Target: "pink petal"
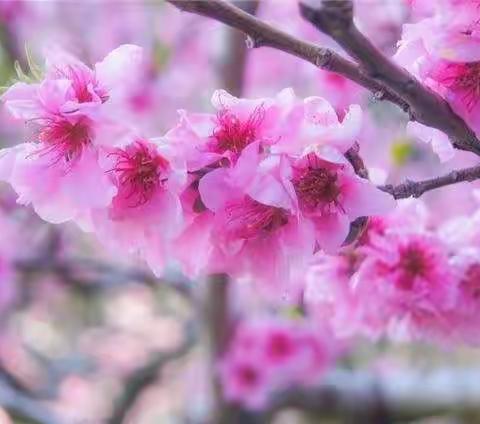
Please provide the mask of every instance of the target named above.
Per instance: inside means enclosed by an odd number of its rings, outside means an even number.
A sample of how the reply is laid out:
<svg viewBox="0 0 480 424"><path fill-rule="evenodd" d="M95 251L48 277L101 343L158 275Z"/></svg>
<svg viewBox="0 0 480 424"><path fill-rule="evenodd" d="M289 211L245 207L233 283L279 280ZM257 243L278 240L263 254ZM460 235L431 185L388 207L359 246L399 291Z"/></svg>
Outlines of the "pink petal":
<svg viewBox="0 0 480 424"><path fill-rule="evenodd" d="M382 215L391 211L395 208L396 202L391 195L378 189L374 185L367 181L354 176L346 177L348 180L344 186L342 206L350 219L352 221L361 216L371 216Z"/></svg>
<svg viewBox="0 0 480 424"><path fill-rule="evenodd" d="M45 112L37 100L37 94L38 84L32 84L32 85L19 82L13 85L2 95L1 99L7 109L14 118L26 120L36 118L43 115Z"/></svg>
<svg viewBox="0 0 480 424"><path fill-rule="evenodd" d="M407 134L411 135L427 143L431 143L433 151L437 154L442 162L445 162L451 159L455 156L455 151L448 138L444 133L436 129L428 127L417 122L410 121L407 125Z"/></svg>
<svg viewBox="0 0 480 424"><path fill-rule="evenodd" d="M324 215L314 219L315 232L319 246L327 253L333 253L343 244L349 232L350 226L350 222L346 215L340 213L334 214Z"/></svg>
<svg viewBox="0 0 480 424"><path fill-rule="evenodd" d="M229 174L229 170L225 168L219 168L210 172L203 177L201 179L199 183L199 191L203 204L209 209L215 212L224 208L227 203L234 198L235 192L230 181Z"/></svg>
<svg viewBox="0 0 480 424"><path fill-rule="evenodd" d="M134 45L126 44L120 46L111 52L100 62L95 65L95 70L98 81L108 89L112 90L125 87L125 86L138 80L143 63L143 51L141 47Z"/></svg>
<svg viewBox="0 0 480 424"><path fill-rule="evenodd" d="M304 100L305 110L305 119L310 122L318 125L325 126L335 125L338 124L338 118L336 113L334 109L326 99L319 97L309 97Z"/></svg>

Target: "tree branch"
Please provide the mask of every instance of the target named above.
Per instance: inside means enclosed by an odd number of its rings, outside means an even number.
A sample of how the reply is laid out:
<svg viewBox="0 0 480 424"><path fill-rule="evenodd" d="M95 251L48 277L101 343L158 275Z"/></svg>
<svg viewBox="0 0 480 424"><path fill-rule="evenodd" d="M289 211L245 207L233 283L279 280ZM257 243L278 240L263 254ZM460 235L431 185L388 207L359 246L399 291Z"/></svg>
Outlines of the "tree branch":
<svg viewBox="0 0 480 424"><path fill-rule="evenodd" d="M8 411L19 418L20 418L35 424L60 424L61 422L59 418L46 406L36 399L32 398L26 393L9 385L3 378L0 381L0 405Z"/></svg>
<svg viewBox="0 0 480 424"><path fill-rule="evenodd" d="M303 41L284 32L243 11L239 8L223 0L210 0L206 1L188 0L165 0L181 10L212 18L240 31L248 36L247 43L249 47L255 48L265 46L277 49L305 60L322 69L337 73L357 83L372 92L377 99L388 100L408 112L409 107L407 103L382 84L362 71L358 65L349 60L344 58L332 50Z"/></svg>
<svg viewBox="0 0 480 424"><path fill-rule="evenodd" d="M480 165L472 167L453 171L445 175L421 181L414 181L410 180L398 185L389 185L379 186L380 189L391 194L396 199L412 197L418 198L426 192L442 187L455 184L462 182L471 182L480 179Z"/></svg>
<svg viewBox="0 0 480 424"><path fill-rule="evenodd" d="M421 123L439 130L448 135L456 148L473 152L480 156L480 142L471 128L457 115L453 112L449 104L438 95L422 84L412 75L404 69L398 66L373 45L369 39L359 31L353 20L353 4L351 0L317 0L318 6L314 7L304 2L299 3L302 16L319 30L328 35L344 48L346 52L358 61L365 73L379 82L395 93L408 104L411 118Z"/></svg>
<svg viewBox="0 0 480 424"><path fill-rule="evenodd" d="M126 421L127 415L145 389L146 389L157 381L159 372L168 364L184 356L190 351L196 340L194 329L187 325L185 332L185 338L181 345L175 349L169 352L164 352L154 355L152 359L147 363L133 372L127 379L124 392L118 400L111 416L108 420L106 424L122 424Z"/></svg>
<svg viewBox="0 0 480 424"><path fill-rule="evenodd" d="M247 58L247 48L244 37L240 32L233 30L229 30L227 37L228 38L227 43L228 48L222 68L222 75L224 82L224 88L231 94L235 96L241 96L244 89L245 69ZM238 0L234 3L244 11L254 16L259 5L259 0Z"/></svg>
<svg viewBox="0 0 480 424"><path fill-rule="evenodd" d="M373 375L365 371L334 370L326 375L319 387L286 391L274 399L266 416L266 421L284 408L297 408L311 413L317 418L337 418L342 417L356 423L384 423L403 422L445 414L473 414L478 417L480 413L480 388L478 384L480 377L480 369L444 369L427 372L405 372L400 375Z"/></svg>

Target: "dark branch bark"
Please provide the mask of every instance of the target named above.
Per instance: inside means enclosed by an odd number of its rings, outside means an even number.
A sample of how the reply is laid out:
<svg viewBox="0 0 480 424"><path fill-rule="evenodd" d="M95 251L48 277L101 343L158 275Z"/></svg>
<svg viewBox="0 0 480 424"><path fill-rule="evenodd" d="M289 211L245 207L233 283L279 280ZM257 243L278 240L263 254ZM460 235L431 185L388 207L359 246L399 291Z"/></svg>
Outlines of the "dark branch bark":
<svg viewBox="0 0 480 424"><path fill-rule="evenodd" d="M245 77L245 69L247 58L247 47L244 35L240 32L232 29L229 30L227 43L228 49L226 53L222 69L224 84L224 88L231 94L235 96L241 96L243 92ZM238 0L234 3L244 11L254 16L259 5L259 0Z"/></svg>
<svg viewBox="0 0 480 424"><path fill-rule="evenodd" d="M439 130L448 135L456 148L473 152L480 156L480 142L473 131L459 116L454 113L448 103L435 93L423 85L412 75L404 69L398 66L373 45L371 41L361 33L355 25L353 19L353 5L351 0L318 0L318 7L313 7L304 3L300 2L300 10L303 17L324 33L330 36L354 58L368 75L387 87L401 98L408 104L411 118L421 123Z"/></svg>
<svg viewBox="0 0 480 424"><path fill-rule="evenodd" d="M363 72L358 65L349 60L344 58L332 50L317 46L311 43L305 42L282 31L243 11L239 8L223 0L198 1L194 0L165 0L181 10L212 18L238 30L248 36L247 42L251 48L264 46L274 48L295 56L307 61L322 69L337 73L357 83L372 92L376 98L390 101L407 111L409 107L407 103L380 83Z"/></svg>
<svg viewBox="0 0 480 424"><path fill-rule="evenodd" d="M426 192L442 187L455 184L462 182L471 182L480 179L480 166L475 166L465 169L455 170L445 175L421 181L414 181L408 180L400 185L386 185L378 187L382 190L391 194L396 199L412 197L418 198Z"/></svg>

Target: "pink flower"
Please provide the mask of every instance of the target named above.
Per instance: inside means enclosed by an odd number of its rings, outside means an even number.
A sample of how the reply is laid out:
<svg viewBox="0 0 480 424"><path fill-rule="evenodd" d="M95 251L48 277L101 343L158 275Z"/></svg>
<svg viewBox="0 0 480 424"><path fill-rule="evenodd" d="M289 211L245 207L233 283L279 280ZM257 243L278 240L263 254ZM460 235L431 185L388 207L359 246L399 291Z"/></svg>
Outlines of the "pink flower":
<svg viewBox="0 0 480 424"><path fill-rule="evenodd" d="M292 160L291 176L290 180L296 194L301 212L315 227L316 240L321 248L327 251L338 249L345 240L349 232L351 222L357 218L363 216L379 215L393 209L395 203L391 196L382 192L366 180L362 179L355 174L350 164L342 157L338 155L327 157L314 153L310 153L302 157Z"/></svg>
<svg viewBox="0 0 480 424"><path fill-rule="evenodd" d="M334 338L323 329L311 327L305 320L289 321L282 318L258 318L240 322L219 365L220 375L224 392L227 398L253 409L258 409L265 406L270 397L281 390L294 385L309 385L318 382L332 363L338 351L339 346Z"/></svg>
<svg viewBox="0 0 480 424"><path fill-rule="evenodd" d="M480 342L480 331L478 319L478 309L480 305L480 271L479 250L476 248L466 248L458 252L452 260L452 265L458 276L458 298L454 309L450 310L444 321L449 324L447 329L441 328L435 334L439 340L445 340L460 343L466 343L471 345L478 346Z"/></svg>
<svg viewBox="0 0 480 424"><path fill-rule="evenodd" d="M289 191L282 183L280 176L283 167L281 157L270 157L260 162L257 153L259 146L257 142L250 145L242 154L233 168L219 168L206 174L200 181L199 190L202 202L214 215L211 239L212 251L208 268L215 272L226 272L235 277L250 276L255 280L263 283L264 288L275 288L278 295L278 288L287 285L296 268L308 260L314 249L314 236L312 226L298 215L295 205L294 192Z"/></svg>
<svg viewBox="0 0 480 424"><path fill-rule="evenodd" d="M480 10L478 3L469 1L463 2L461 6L455 1L445 1L439 3L435 15L417 23L404 26L404 30L395 59L412 72L426 85L435 91L449 102L455 112L460 115L478 134L480 128L478 124L480 75L478 63L480 59L479 51L480 43L480 28L479 24ZM447 137L438 130L426 127L418 123L409 123L409 130L411 134L426 142L431 142L434 150L440 157L442 161L450 159L454 156L454 151L449 142Z"/></svg>
<svg viewBox="0 0 480 424"><path fill-rule="evenodd" d="M351 284L351 278L357 271L365 257L358 249L349 247L343 249L335 255L327 255L320 252L316 254L315 259L305 272L305 288L304 299L307 309L315 321L322 323L327 323L337 337L344 338L360 333L364 333L362 318L360 314L363 301L356 296ZM368 336L372 336L371 332L367 332Z"/></svg>
<svg viewBox="0 0 480 424"><path fill-rule="evenodd" d="M361 320L370 325L372 332L395 331L405 325L411 337L420 337L428 332L430 326L441 320L444 313L454 307L456 299L456 279L450 265L446 247L437 236L426 233L412 233L405 230L387 232L384 237L376 238L371 247L364 247L365 258L352 280L352 288L358 299L362 299Z"/></svg>
<svg viewBox="0 0 480 424"><path fill-rule="evenodd" d="M209 165L214 165L223 160L230 164L234 164L245 147L254 142L260 143L262 149L278 141L279 137L278 127L283 107L291 102L293 94L290 90L284 90L278 94L276 98L268 98L251 100L235 98L223 90L217 90L212 96L212 104L217 111L216 115L210 114L192 114L185 111L180 111L180 122L176 127L167 133L166 138L183 150L187 159L188 170L197 170Z"/></svg>
<svg viewBox="0 0 480 424"><path fill-rule="evenodd" d="M183 189L186 179L185 166L172 149L161 140L151 141L139 138L135 138L126 144L111 149L103 161L102 166L117 191L107 209L93 211L94 227L98 237L105 243L119 250L140 254L158 276L162 273L169 250L169 242L180 233L182 222L182 213L179 195Z"/></svg>
<svg viewBox="0 0 480 424"><path fill-rule="evenodd" d="M219 371L221 377L224 396L227 401L243 405L250 409L255 410L261 409L266 405L270 391L270 384L268 371L265 368L255 357L241 356L232 356L220 364Z"/></svg>
<svg viewBox="0 0 480 424"><path fill-rule="evenodd" d="M122 136L129 130L111 119L103 108L115 98L118 86L122 84L121 75L125 73L125 65L136 61L141 52L138 47L125 45L113 51L92 70L76 59L64 53L56 51L50 55L44 80L36 84L16 83L2 97L5 106L15 118L26 121L34 132L33 143L26 143L0 152L0 178L9 182L19 196L18 203L32 204L37 213L45 220L56 223L87 217L92 210L108 206L117 190L100 167L99 160L103 146Z"/></svg>
<svg viewBox="0 0 480 424"><path fill-rule="evenodd" d="M271 150L276 153L302 153L313 149L320 150L325 147L329 149L335 148L342 153L346 152L353 145L360 133L362 126L362 109L357 105L353 105L345 112L341 123L335 110L328 101L320 97L309 97L303 100L296 99L290 102L284 113L284 119L281 123L278 141Z"/></svg>

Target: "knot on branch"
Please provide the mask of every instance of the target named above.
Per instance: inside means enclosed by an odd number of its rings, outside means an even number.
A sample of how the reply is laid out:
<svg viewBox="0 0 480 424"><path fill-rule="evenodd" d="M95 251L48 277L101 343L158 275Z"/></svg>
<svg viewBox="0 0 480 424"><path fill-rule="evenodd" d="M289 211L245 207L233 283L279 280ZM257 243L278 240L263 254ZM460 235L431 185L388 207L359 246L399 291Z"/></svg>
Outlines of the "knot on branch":
<svg viewBox="0 0 480 424"><path fill-rule="evenodd" d="M299 2L299 7L302 17L326 34L333 34L339 31L343 31L348 28L353 24L353 4L351 0L303 0Z"/></svg>
<svg viewBox="0 0 480 424"><path fill-rule="evenodd" d="M350 163L354 169L355 173L362 178L369 179L368 170L363 161L359 153L360 149L358 142L355 142L353 146L345 153L345 156Z"/></svg>
<svg viewBox="0 0 480 424"><path fill-rule="evenodd" d="M333 54L329 49L323 48L319 48L317 54L315 58L315 65L320 68L325 69L329 69L332 60Z"/></svg>
<svg viewBox="0 0 480 424"><path fill-rule="evenodd" d="M250 49L258 48L264 45L265 45L265 43L263 39L261 37L257 36L252 36L248 35L246 38L245 43L247 48Z"/></svg>

